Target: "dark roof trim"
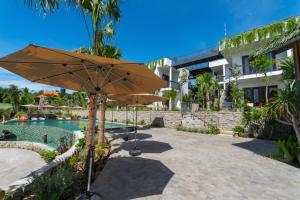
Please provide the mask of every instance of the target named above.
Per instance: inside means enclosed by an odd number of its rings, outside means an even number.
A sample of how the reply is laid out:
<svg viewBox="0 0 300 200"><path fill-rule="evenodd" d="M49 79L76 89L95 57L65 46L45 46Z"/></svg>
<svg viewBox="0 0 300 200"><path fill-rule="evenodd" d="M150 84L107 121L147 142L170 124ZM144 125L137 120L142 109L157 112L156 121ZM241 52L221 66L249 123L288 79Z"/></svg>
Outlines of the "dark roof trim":
<svg viewBox="0 0 300 200"><path fill-rule="evenodd" d="M209 62L215 60L224 58L222 54L219 51L218 54L217 54L210 56L200 58L192 60L193 61L187 61L189 62L182 63L175 65L172 66L173 68L178 69L187 67L198 64Z"/></svg>

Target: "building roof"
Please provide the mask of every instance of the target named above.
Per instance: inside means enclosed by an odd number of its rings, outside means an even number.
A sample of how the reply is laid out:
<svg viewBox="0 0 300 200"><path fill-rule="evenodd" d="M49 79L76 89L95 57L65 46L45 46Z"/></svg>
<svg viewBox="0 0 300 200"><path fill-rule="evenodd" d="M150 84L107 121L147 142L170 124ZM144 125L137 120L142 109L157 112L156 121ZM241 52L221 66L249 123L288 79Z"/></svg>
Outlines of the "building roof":
<svg viewBox="0 0 300 200"><path fill-rule="evenodd" d="M214 60L223 58L223 57L217 48L213 47L215 48L209 48L203 49L195 53L187 55L188 56L178 57L173 59L174 62L172 66L173 67L177 69L183 68L198 64L209 62Z"/></svg>

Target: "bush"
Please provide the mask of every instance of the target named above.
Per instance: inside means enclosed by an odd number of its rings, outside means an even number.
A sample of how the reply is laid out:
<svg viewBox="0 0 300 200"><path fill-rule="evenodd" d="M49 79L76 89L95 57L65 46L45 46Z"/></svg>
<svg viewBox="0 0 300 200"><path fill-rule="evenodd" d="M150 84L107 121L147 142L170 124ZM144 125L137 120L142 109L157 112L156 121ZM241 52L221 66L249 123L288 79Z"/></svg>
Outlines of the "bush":
<svg viewBox="0 0 300 200"><path fill-rule="evenodd" d="M145 125L145 123L146 125L145 120L141 120L140 123L141 125Z"/></svg>
<svg viewBox="0 0 300 200"><path fill-rule="evenodd" d="M50 199L53 200L65 199L64 197L70 193L72 192L74 186L79 187L78 183L80 183L83 177L82 173L81 172L77 172L72 168L68 166L62 166L53 171L51 174L47 174L40 176L34 178L33 182L29 185L28 189L30 193L35 195L38 200Z"/></svg>
<svg viewBox="0 0 300 200"><path fill-rule="evenodd" d="M105 149L109 148L109 144L105 143L102 143L102 144L96 147L95 150L96 156L100 157L100 155L101 157L104 152L104 148Z"/></svg>
<svg viewBox="0 0 300 200"><path fill-rule="evenodd" d="M176 127L176 130L179 131L192 132L196 133L200 133L209 134L209 130L206 128L191 128L185 127L180 124L179 123Z"/></svg>
<svg viewBox="0 0 300 200"><path fill-rule="evenodd" d="M235 136L236 135L240 137L243 137L245 132L245 129L241 126L237 126L233 129L234 135Z"/></svg>
<svg viewBox="0 0 300 200"><path fill-rule="evenodd" d="M56 152L54 151L45 151L47 150L43 151L39 152L39 153L43 159L47 162L49 162L55 159L56 157Z"/></svg>
<svg viewBox="0 0 300 200"><path fill-rule="evenodd" d="M276 145L278 152L278 158L288 163L298 165L300 164L300 154L298 142L296 137L294 136L288 136L290 137L286 140L278 140L277 144Z"/></svg>
<svg viewBox="0 0 300 200"><path fill-rule="evenodd" d="M220 130L217 126L213 125L209 125L208 128L209 126L209 134L215 135L220 134Z"/></svg>
<svg viewBox="0 0 300 200"><path fill-rule="evenodd" d="M69 165L73 167L79 162L83 160L81 159L80 155L75 155L71 157L68 161Z"/></svg>
<svg viewBox="0 0 300 200"><path fill-rule="evenodd" d="M77 145L76 143L76 148L80 149L78 150L84 149L85 145L85 138L81 138L80 140L79 138Z"/></svg>
<svg viewBox="0 0 300 200"><path fill-rule="evenodd" d="M114 121L115 122L119 121L115 118Z"/></svg>

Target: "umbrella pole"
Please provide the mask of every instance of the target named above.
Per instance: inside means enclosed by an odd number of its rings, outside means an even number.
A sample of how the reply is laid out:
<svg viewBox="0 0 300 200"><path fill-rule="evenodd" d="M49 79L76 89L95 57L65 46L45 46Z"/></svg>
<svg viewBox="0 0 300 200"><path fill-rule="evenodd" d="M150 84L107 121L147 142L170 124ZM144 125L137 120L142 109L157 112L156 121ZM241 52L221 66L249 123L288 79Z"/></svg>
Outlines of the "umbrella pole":
<svg viewBox="0 0 300 200"><path fill-rule="evenodd" d="M135 144L134 149L137 149L136 141L137 129L137 107L135 107L136 112L134 113L136 114L135 121Z"/></svg>
<svg viewBox="0 0 300 200"><path fill-rule="evenodd" d="M125 141L128 141L129 140L128 127L128 107L126 104L126 136L124 138Z"/></svg>
<svg viewBox="0 0 300 200"><path fill-rule="evenodd" d="M90 94L89 100L90 100L89 106L88 125L88 129L86 135L86 144L85 148L86 154L86 169L88 169L88 178L87 189L87 193L90 193L91 178L92 172L92 168L94 152L94 136L96 120L96 98L97 94Z"/></svg>
<svg viewBox="0 0 300 200"><path fill-rule="evenodd" d="M113 123L113 109L112 107L111 118L111 133L112 131L113 127L112 129Z"/></svg>
<svg viewBox="0 0 300 200"><path fill-rule="evenodd" d="M137 156L141 154L141 150L137 148L137 136L136 138L137 134L137 107L134 108L136 109L135 116L136 114L135 123L135 131L134 136L135 134L134 143L134 148L128 153L132 156Z"/></svg>

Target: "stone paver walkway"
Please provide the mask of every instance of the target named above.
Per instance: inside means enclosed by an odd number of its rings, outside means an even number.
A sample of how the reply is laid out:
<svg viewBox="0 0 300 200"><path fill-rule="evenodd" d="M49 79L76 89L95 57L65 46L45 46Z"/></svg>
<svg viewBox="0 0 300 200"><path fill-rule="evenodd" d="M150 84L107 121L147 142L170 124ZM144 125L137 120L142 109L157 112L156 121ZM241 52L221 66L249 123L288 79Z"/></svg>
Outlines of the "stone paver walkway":
<svg viewBox="0 0 300 200"><path fill-rule="evenodd" d="M22 149L6 148L0 148L0 189L5 190L7 190L9 185L18 180L25 177L31 173L31 172L36 170L46 164L44 160L42 159L38 153L31 151Z"/></svg>
<svg viewBox="0 0 300 200"><path fill-rule="evenodd" d="M140 157L133 157L129 156L128 152L133 146L133 141L124 142L122 138L125 134L108 134L113 137L112 146L112 154L102 173L97 178L93 185L93 190L103 195L105 200L144 199L150 200L154 199L179 200L203 200L201 199L228 200L254 199L271 200L281 199L284 200L291 200L300 199L300 170L288 165L262 156L275 151L275 142L252 139L237 138L226 136L215 136L193 133L178 132L175 130L163 128L163 129L140 130L138 138L141 140L138 143L139 148L144 152Z"/></svg>

